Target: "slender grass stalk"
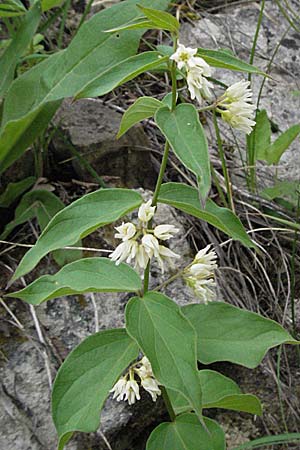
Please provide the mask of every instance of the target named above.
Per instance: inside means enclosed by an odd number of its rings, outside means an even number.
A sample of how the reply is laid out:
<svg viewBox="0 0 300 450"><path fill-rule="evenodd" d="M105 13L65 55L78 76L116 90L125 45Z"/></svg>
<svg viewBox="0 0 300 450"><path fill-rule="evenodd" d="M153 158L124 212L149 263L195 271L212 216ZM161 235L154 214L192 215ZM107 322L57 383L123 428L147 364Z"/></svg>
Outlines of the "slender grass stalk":
<svg viewBox="0 0 300 450"><path fill-rule="evenodd" d="M60 26L59 31L57 42L57 45L59 49L62 49L64 30L67 17L67 14L71 5L71 0L66 0L66 1L63 7L62 14L62 18Z"/></svg>
<svg viewBox="0 0 300 450"><path fill-rule="evenodd" d="M227 205L225 205L225 206L229 205L230 209L234 212L234 206L232 194L231 185L229 174L227 168L225 154L223 148L222 141L218 124L217 119L216 112L214 109L213 115L213 119L214 125L217 141L219 156L221 160L223 175L224 175L227 193Z"/></svg>
<svg viewBox="0 0 300 450"><path fill-rule="evenodd" d="M288 434L288 429L285 416L284 407L282 397L281 381L280 378L281 362L282 346L281 344L278 349L277 356L276 378L277 384L278 397L279 401L281 418L282 418L282 422L284 427L284 429Z"/></svg>
<svg viewBox="0 0 300 450"><path fill-rule="evenodd" d="M247 180L248 188L254 193L256 189L256 178L255 155L255 147L253 133L251 136L247 134L247 166L249 167L249 171ZM255 33L249 61L250 64L253 64L257 43L258 38L262 22L265 5L265 0L262 0L260 11ZM250 83L253 75L249 72L248 77Z"/></svg>
<svg viewBox="0 0 300 450"><path fill-rule="evenodd" d="M245 443L239 446L232 449L233 450L247 450L256 449L272 445L274 446L277 445L300 442L300 433L289 433L285 434L282 434L273 436L269 436L261 438L256 439L252 441Z"/></svg>

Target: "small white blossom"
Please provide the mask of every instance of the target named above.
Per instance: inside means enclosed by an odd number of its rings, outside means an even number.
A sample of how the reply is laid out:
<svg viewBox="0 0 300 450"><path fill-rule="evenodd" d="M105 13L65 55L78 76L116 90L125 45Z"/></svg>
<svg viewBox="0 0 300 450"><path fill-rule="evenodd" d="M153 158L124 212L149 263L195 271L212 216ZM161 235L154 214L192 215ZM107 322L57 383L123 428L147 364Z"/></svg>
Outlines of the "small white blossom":
<svg viewBox="0 0 300 450"><path fill-rule="evenodd" d="M146 223L153 218L155 211L156 207L155 206L151 206L152 202L151 198L148 202L142 204L139 209L138 213L138 217L140 221Z"/></svg>
<svg viewBox="0 0 300 450"><path fill-rule="evenodd" d="M145 234L142 239L142 244L145 250L149 257L150 258L152 258L153 254L156 257L160 256L159 255L159 243L155 236L154 236L151 234Z"/></svg>
<svg viewBox="0 0 300 450"><path fill-rule="evenodd" d="M194 49L189 47L185 47L185 46L179 43L176 51L170 58L170 59L175 61L177 65L178 69L187 68L191 67L190 66L191 61L196 53L197 53L197 49L196 48Z"/></svg>
<svg viewBox="0 0 300 450"><path fill-rule="evenodd" d="M133 379L131 379L127 381L125 389L125 401L128 401L128 404L131 405L135 403L137 401L135 400L140 400L139 386L137 382Z"/></svg>
<svg viewBox="0 0 300 450"><path fill-rule="evenodd" d="M115 261L116 265L118 265L122 262L126 260L129 262L133 259L135 258L137 251L138 244L137 243L134 239L130 239L124 241L116 247L116 249L108 256L113 260L111 261Z"/></svg>
<svg viewBox="0 0 300 450"><path fill-rule="evenodd" d="M126 222L128 223L122 223L122 225L118 227L115 227L115 229L119 232L115 234L115 236L116 238L121 239L124 241L131 239L136 233L136 228L134 224L130 222Z"/></svg>
<svg viewBox="0 0 300 450"><path fill-rule="evenodd" d="M118 402L122 400L123 400L126 394L126 387L127 381L126 377L123 377L118 380L118 381L109 392L114 393L113 398L114 400L117 396L117 400Z"/></svg>
<svg viewBox="0 0 300 450"><path fill-rule="evenodd" d="M203 98L209 100L212 96L210 89L213 89L213 84L207 80L203 74L202 70L199 70L198 66L197 66L190 69L187 73L187 79L188 89L190 93L192 100L196 98L200 105Z"/></svg>
<svg viewBox="0 0 300 450"><path fill-rule="evenodd" d="M248 134L250 134L255 123L253 119L256 106L251 103L252 96L252 92L250 88L250 81L240 81L229 87L222 96L219 101L217 110L221 115L223 120L229 123L232 127L240 130Z"/></svg>
<svg viewBox="0 0 300 450"><path fill-rule="evenodd" d="M158 239L162 240L166 240L172 238L174 234L175 234L180 230L173 225L164 224L166 225L159 225L154 228L154 236Z"/></svg>
<svg viewBox="0 0 300 450"><path fill-rule="evenodd" d="M158 396L161 395L161 390L160 390L157 382L156 379L155 379L151 377L147 377L147 378L142 379L141 384L144 389L151 395L152 399L154 402L156 401Z"/></svg>
<svg viewBox="0 0 300 450"><path fill-rule="evenodd" d="M192 288L198 298L206 304L214 299L215 295L214 289L216 285L214 279L214 272L217 267L216 259L217 257L215 251L211 250L211 245L208 245L197 253L192 264L186 268L184 274L184 278L188 286Z"/></svg>
<svg viewBox="0 0 300 450"><path fill-rule="evenodd" d="M143 270L147 267L148 261L149 263L150 258L143 245L138 245L136 255L135 268L139 268Z"/></svg>

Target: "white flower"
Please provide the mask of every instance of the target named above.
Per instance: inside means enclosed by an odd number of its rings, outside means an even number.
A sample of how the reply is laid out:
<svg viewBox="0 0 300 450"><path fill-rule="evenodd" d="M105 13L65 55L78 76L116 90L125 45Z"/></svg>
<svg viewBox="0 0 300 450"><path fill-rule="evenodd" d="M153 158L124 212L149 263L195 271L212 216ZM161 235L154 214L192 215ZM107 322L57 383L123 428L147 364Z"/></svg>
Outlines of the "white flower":
<svg viewBox="0 0 300 450"><path fill-rule="evenodd" d="M146 268L150 258L143 245L138 245L136 255L135 254L136 259L135 264L135 268L145 269Z"/></svg>
<svg viewBox="0 0 300 450"><path fill-rule="evenodd" d="M135 400L140 400L139 386L137 382L133 379L131 379L127 381L125 389L125 401L128 401L128 404L131 405L135 403L137 401Z"/></svg>
<svg viewBox="0 0 300 450"><path fill-rule="evenodd" d="M122 400L123 400L126 394L126 388L127 382L126 377L123 377L118 380L118 381L109 392L114 393L113 398L114 400L117 396L117 400L118 402Z"/></svg>
<svg viewBox="0 0 300 450"><path fill-rule="evenodd" d="M140 221L146 223L150 220L151 220L154 215L156 207L155 206L151 206L152 202L152 200L150 200L147 202L142 204L139 209L138 213L138 217Z"/></svg>
<svg viewBox="0 0 300 450"><path fill-rule="evenodd" d="M173 225L164 224L166 225L159 225L154 228L154 236L159 239L162 240L166 240L173 237L173 235L177 233L180 230Z"/></svg>
<svg viewBox="0 0 300 450"><path fill-rule="evenodd" d="M113 260L111 261L115 261L116 265L118 265L122 262L126 260L129 262L133 259L135 258L137 252L138 246L137 242L133 239L129 239L124 241L116 247L116 249L108 256Z"/></svg>
<svg viewBox="0 0 300 450"><path fill-rule="evenodd" d="M157 239L151 234L145 234L142 239L142 244L145 250L149 257L150 258L152 258L153 254L156 257L160 256L159 255L159 243Z"/></svg>
<svg viewBox="0 0 300 450"><path fill-rule="evenodd" d="M194 49L189 47L185 47L185 46L179 43L176 52L169 58L177 63L178 69L187 68L188 68L190 63L194 56L197 52L197 48Z"/></svg>
<svg viewBox="0 0 300 450"><path fill-rule="evenodd" d="M200 105L202 102L202 98L211 99L212 95L210 89L213 89L213 84L208 81L203 74L202 70L195 66L190 69L187 73L187 79L188 89L190 93L192 99L196 98Z"/></svg>
<svg viewBox="0 0 300 450"><path fill-rule="evenodd" d="M155 402L158 396L161 395L161 390L160 390L157 382L156 379L155 379L151 377L147 377L143 379L142 378L141 384L144 389L148 392L149 392L151 396L153 401Z"/></svg>
<svg viewBox="0 0 300 450"><path fill-rule="evenodd" d="M123 240L124 241L131 239L136 233L136 228L134 224L130 222L126 222L128 223L122 223L122 225L118 227L115 227L115 229L119 232L115 234L115 237Z"/></svg>
<svg viewBox="0 0 300 450"><path fill-rule="evenodd" d="M151 364L147 357L145 355L140 362L141 364L142 365L138 368L133 369L135 370L135 371L139 376L142 379L150 377L154 377Z"/></svg>
<svg viewBox="0 0 300 450"><path fill-rule="evenodd" d="M254 113L256 106L251 103L252 96L252 92L250 88L250 81L240 81L229 87L222 96L219 101L217 111L221 113L222 119L230 124L234 128L241 130L247 134L251 133L252 129L255 124L254 117Z"/></svg>
<svg viewBox="0 0 300 450"><path fill-rule="evenodd" d="M211 245L209 245L197 252L192 264L186 268L183 276L188 286L192 288L196 296L206 304L214 299L215 295L214 287L216 286L214 280L214 272L217 267L216 259L217 257L215 251L211 250Z"/></svg>
<svg viewBox="0 0 300 450"><path fill-rule="evenodd" d="M160 267L162 271L163 274L164 272L164 263L165 261L170 264L171 264L172 258L180 258L180 255L177 254L168 248L162 245L159 245L159 249L158 262Z"/></svg>

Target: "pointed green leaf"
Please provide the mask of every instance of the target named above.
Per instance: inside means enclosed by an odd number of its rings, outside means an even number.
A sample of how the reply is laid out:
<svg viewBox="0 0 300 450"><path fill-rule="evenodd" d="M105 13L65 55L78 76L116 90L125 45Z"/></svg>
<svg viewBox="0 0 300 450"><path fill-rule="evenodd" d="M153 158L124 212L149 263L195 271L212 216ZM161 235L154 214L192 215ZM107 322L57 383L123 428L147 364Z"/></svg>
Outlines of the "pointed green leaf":
<svg viewBox="0 0 300 450"><path fill-rule="evenodd" d="M42 7L42 11L45 12L52 8L60 6L63 2L63 0L42 0L41 3Z"/></svg>
<svg viewBox="0 0 300 450"><path fill-rule="evenodd" d="M150 97L141 97L136 100L134 104L129 107L123 115L122 118L119 131L117 137L119 138L125 133L134 125L143 120L154 116L155 112L162 106L162 102L154 98Z"/></svg>
<svg viewBox="0 0 300 450"><path fill-rule="evenodd" d="M1 75L0 80L0 98L3 97L14 78L15 70L20 57L21 57L31 42L39 23L41 15L41 6L39 1L36 1L32 8L27 12L21 25L13 39L0 58L0 71Z"/></svg>
<svg viewBox="0 0 300 450"><path fill-rule="evenodd" d="M31 187L32 187L36 180L36 178L34 177L27 177L20 181L13 183L9 183L6 188L4 192L0 195L0 207L6 208L10 206L14 201Z"/></svg>
<svg viewBox="0 0 300 450"><path fill-rule="evenodd" d="M300 125L296 125L292 126L278 137L273 143L263 149L257 157L259 159L265 160L269 164L278 164L282 154L286 151L293 141L297 138L300 133Z"/></svg>
<svg viewBox="0 0 300 450"><path fill-rule="evenodd" d="M300 344L292 336L277 323L272 320L263 317L255 313L240 309L228 304L220 302L212 302L207 305L201 304L193 304L182 308L183 312L190 321L196 330L198 337L198 360L205 364L210 364L217 361L227 361L241 365L250 368L254 368L260 364L266 353L270 349L283 343L292 344Z"/></svg>
<svg viewBox="0 0 300 450"><path fill-rule="evenodd" d="M85 86L82 90L75 94L75 99L90 97L94 97L103 95L109 92L118 86L134 78L140 74L158 67L167 61L168 57L163 57L157 52L152 51L148 52L145 52L128 58L124 60L103 72L90 83Z"/></svg>
<svg viewBox="0 0 300 450"><path fill-rule="evenodd" d="M32 270L41 259L48 253L52 251L75 243L100 227L117 220L140 205L142 201L141 195L129 189L101 189L84 196L74 202L55 215L43 232L34 246L25 255L21 261L12 279L16 279Z"/></svg>
<svg viewBox="0 0 300 450"><path fill-rule="evenodd" d="M129 337L124 329L115 329L97 333L87 338L72 351L58 371L53 388L52 399L52 416L60 439L59 450L62 450L74 431L91 432L96 431L99 426L101 410L110 390L123 372L133 360L137 358L139 349L135 342Z"/></svg>
<svg viewBox="0 0 300 450"><path fill-rule="evenodd" d="M270 145L271 141L271 126L266 110L262 110L257 113L255 120L256 124L250 135L250 140L252 137L253 141L255 156L255 160L261 159L265 149Z"/></svg>
<svg viewBox="0 0 300 450"><path fill-rule="evenodd" d="M256 396L248 394L243 394L237 384L229 378L217 372L210 370L202 370L198 372L201 385L203 408L221 408L246 412L257 415L261 415L262 409L260 402ZM178 393L168 390L170 400L175 413L178 414L189 411L189 406L186 400Z"/></svg>
<svg viewBox="0 0 300 450"><path fill-rule="evenodd" d="M205 208L202 207L197 189L180 183L166 183L161 186L159 197L159 202L170 205L193 216L205 221L219 229L235 240L238 240L246 246L255 248L255 244L250 239L238 217L233 212L226 208L220 207L211 200L209 198L206 202Z"/></svg>
<svg viewBox="0 0 300 450"><path fill-rule="evenodd" d="M210 65L214 67L222 68L240 72L252 73L261 74L259 75L269 76L266 74L258 68L252 65L247 63L240 59L232 55L228 52L223 50L213 50L201 48L198 48L197 55L201 57Z"/></svg>
<svg viewBox="0 0 300 450"><path fill-rule="evenodd" d="M114 262L107 258L94 257L79 260L64 266L59 272L54 275L45 275L37 279L22 290L8 294L8 297L19 298L31 304L37 305L45 301L55 298L67 295L88 293L89 292L133 292L141 289L141 280L139 276L131 267L124 263L117 266Z"/></svg>
<svg viewBox="0 0 300 450"><path fill-rule="evenodd" d="M272 446L286 444L295 444L296 442L300 442L300 433L286 433L284 434L269 436L252 440L245 443L231 450L248 450L261 448L265 449L267 445L268 446Z"/></svg>
<svg viewBox="0 0 300 450"><path fill-rule="evenodd" d="M58 212L64 208L63 202L51 192L44 189L36 189L25 194L22 198L16 210L14 219L10 223L6 225L4 232L0 235L1 239L5 239L13 230L17 226L22 224L35 217L37 217L39 222L40 228L43 230L46 226L51 218Z"/></svg>
<svg viewBox="0 0 300 450"><path fill-rule="evenodd" d="M186 399L192 409L201 417L201 391L200 382L197 374L196 353L196 338L194 329L181 313L180 308L170 299L162 294L154 292L148 292L143 298L135 297L130 300L126 308L126 328L129 334L137 341L143 352L149 359L152 365L153 371L158 381L165 386L181 393Z"/></svg>
<svg viewBox="0 0 300 450"><path fill-rule="evenodd" d="M94 80L114 67L119 67L120 63L136 53L141 35L143 31L128 31L112 34L103 32L107 29L116 27L140 17L141 13L136 6L136 0L128 0L103 10L84 23L67 49L56 53L32 68L15 80L8 92L4 103L3 114L0 132L0 173L22 154L39 134L45 129L47 122L44 118L45 111L51 110L53 115L63 98L72 97L80 92ZM154 0L150 3L162 9L168 5L167 0ZM142 4L147 4L148 0L143 0Z"/></svg>
<svg viewBox="0 0 300 450"><path fill-rule="evenodd" d="M204 418L206 429L200 424L195 414L188 413L178 416L175 421L171 423L161 423L151 434L147 443L146 450L225 450L226 445L224 432L216 422L208 418Z"/></svg>
<svg viewBox="0 0 300 450"><path fill-rule="evenodd" d="M169 142L174 152L183 164L196 175L201 195L205 200L211 187L210 163L207 140L204 131L200 122L197 110L192 104L180 104L172 111L166 107L159 109L155 116L155 120L158 126Z"/></svg>
<svg viewBox="0 0 300 450"><path fill-rule="evenodd" d="M179 29L179 25L180 26L178 21L175 17L170 14L166 12L144 7L140 5L138 5L138 6L146 17L155 25L160 28L166 30L177 33Z"/></svg>

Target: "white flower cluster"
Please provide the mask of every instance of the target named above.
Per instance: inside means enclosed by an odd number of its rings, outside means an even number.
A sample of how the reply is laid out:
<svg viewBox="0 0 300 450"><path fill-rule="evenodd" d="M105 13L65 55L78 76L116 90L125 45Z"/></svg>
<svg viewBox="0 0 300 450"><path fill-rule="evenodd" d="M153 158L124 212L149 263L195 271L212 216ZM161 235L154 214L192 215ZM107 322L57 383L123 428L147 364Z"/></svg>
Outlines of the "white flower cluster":
<svg viewBox="0 0 300 450"><path fill-rule="evenodd" d="M216 101L217 110L221 115L223 120L227 122L234 128L241 130L247 134L251 133L252 128L255 124L254 117L255 106L251 103L252 97L251 89L249 88L250 84L248 81L241 81L234 84L227 89L220 99ZM211 90L213 86L206 77L212 77L212 68L200 57L195 56L198 50L179 44L177 50L169 59L176 61L178 69L185 69L188 88L192 99L197 99L201 105L202 98L210 100L212 96Z"/></svg>
<svg viewBox="0 0 300 450"><path fill-rule="evenodd" d="M223 120L229 123L234 128L241 130L247 134L251 133L252 128L255 124L254 117L254 112L256 108L251 102L252 98L252 92L250 88L250 81L239 81L228 88L218 102L217 111L221 113Z"/></svg>
<svg viewBox="0 0 300 450"><path fill-rule="evenodd" d="M159 241L164 241L169 239L179 231L174 225L165 224L154 227L154 229L148 229L148 222L153 218L156 207L151 206L151 199L148 202L141 205L138 212L139 225L137 226L130 222L124 223L120 226L115 228L117 231L115 237L122 240L122 243L118 245L110 257L117 265L126 260L127 264L135 260L135 268L145 269L148 263L152 257L156 257L163 273L164 271L164 262L168 261L172 258L180 258L178 255L165 246L160 244Z"/></svg>
<svg viewBox="0 0 300 450"><path fill-rule="evenodd" d="M137 364L130 368L127 374L120 378L110 391L113 393L113 398L116 398L118 402L121 401L128 401L129 405L135 404L136 400L140 400L139 384L135 379L135 373L139 377L141 386L151 395L153 401L155 402L160 394L161 396L161 390L159 389L159 385L153 374L152 368L148 358L144 356Z"/></svg>
<svg viewBox="0 0 300 450"><path fill-rule="evenodd" d="M209 82L206 77L210 77L213 72L211 67L200 57L195 56L197 52L197 49L193 49L185 46L179 43L176 52L169 58L176 62L179 69L186 69L186 77L189 91L192 99L197 99L201 105L202 98L209 100L212 96L210 89L214 88L213 87L212 83Z"/></svg>
<svg viewBox="0 0 300 450"><path fill-rule="evenodd" d="M218 268L216 261L217 256L214 250L210 250L211 246L210 244L203 249L198 252L195 257L193 262L185 270L183 276L188 286L192 288L197 297L206 304L214 299L215 295L214 289L215 285L214 276L214 270Z"/></svg>

